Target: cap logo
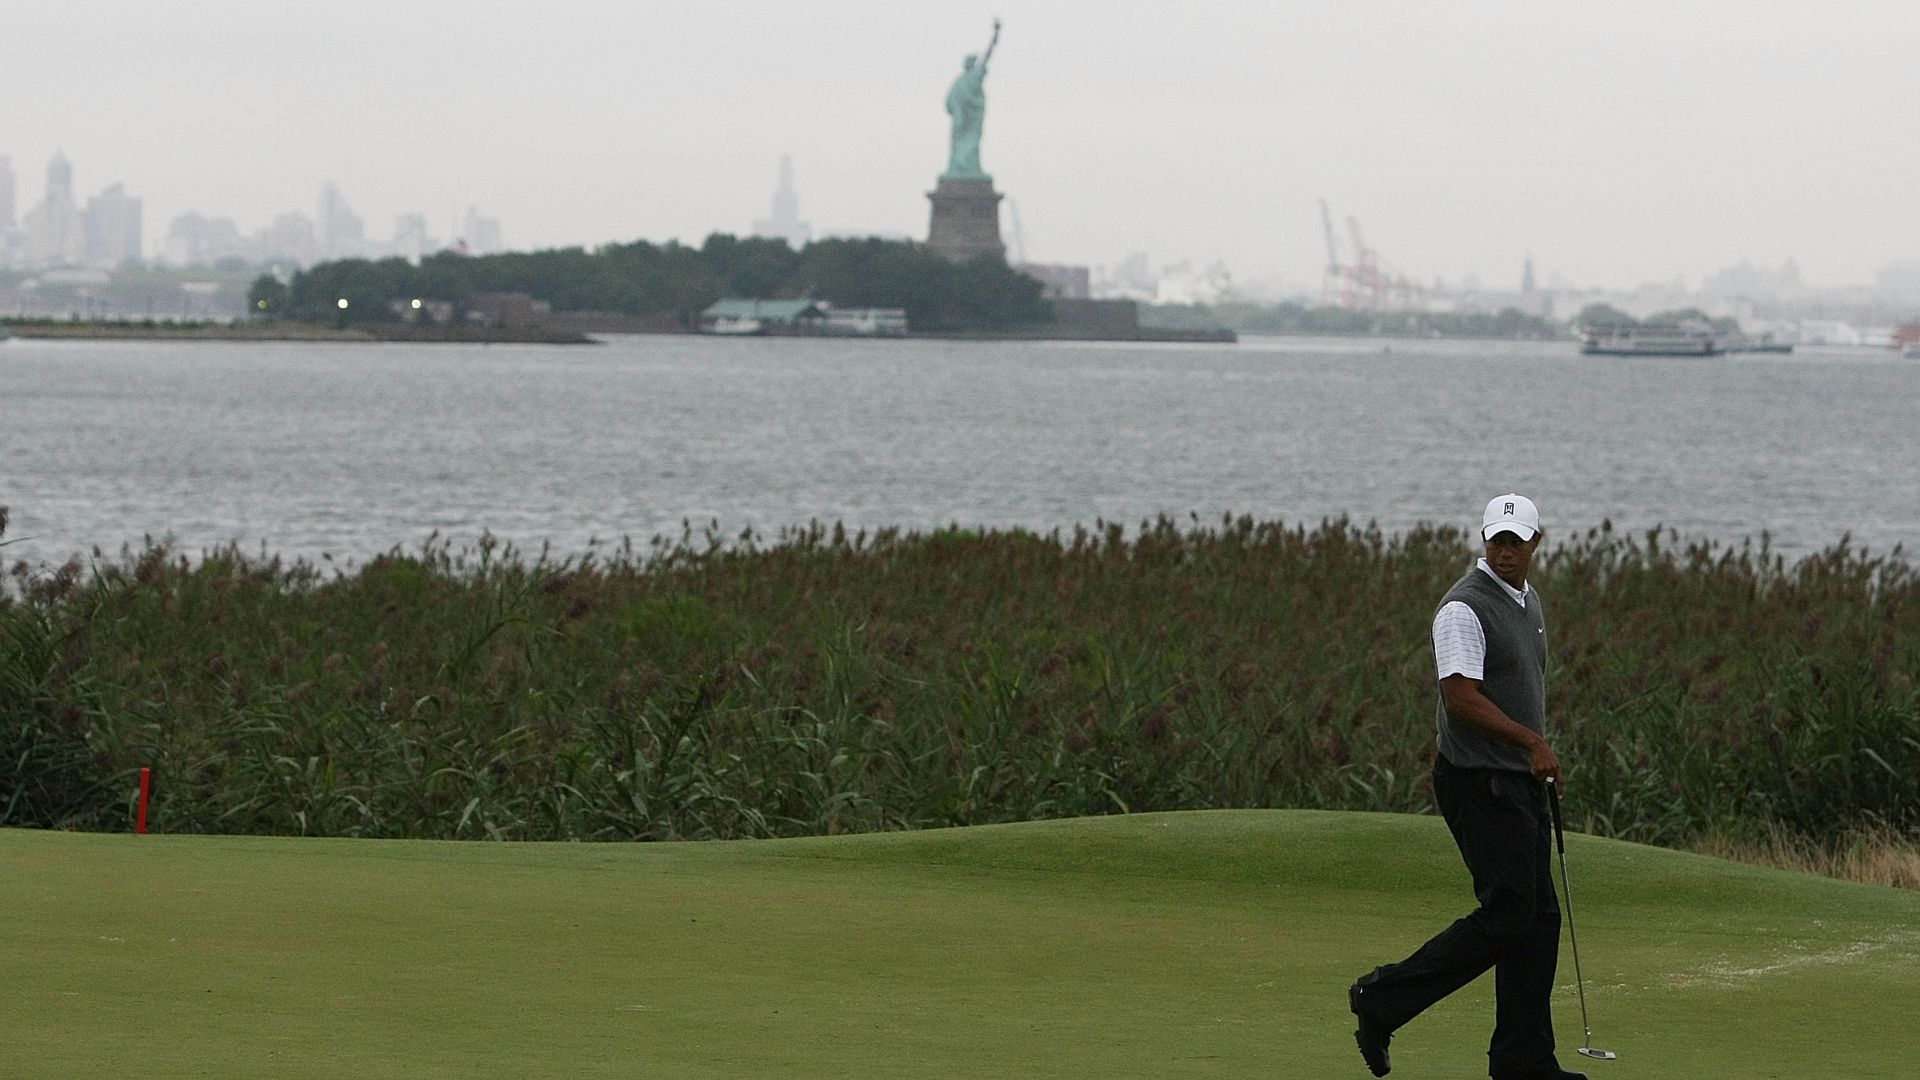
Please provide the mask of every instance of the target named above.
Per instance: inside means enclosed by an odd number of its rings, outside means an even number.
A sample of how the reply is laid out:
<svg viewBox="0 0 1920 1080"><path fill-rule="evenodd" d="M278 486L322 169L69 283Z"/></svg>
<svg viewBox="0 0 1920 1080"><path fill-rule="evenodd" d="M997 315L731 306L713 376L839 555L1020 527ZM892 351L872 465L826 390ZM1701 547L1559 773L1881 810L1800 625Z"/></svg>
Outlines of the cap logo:
<svg viewBox="0 0 1920 1080"><path fill-rule="evenodd" d="M1512 502L1506 502L1504 505L1504 513L1508 515L1513 515L1515 512L1515 504Z"/></svg>

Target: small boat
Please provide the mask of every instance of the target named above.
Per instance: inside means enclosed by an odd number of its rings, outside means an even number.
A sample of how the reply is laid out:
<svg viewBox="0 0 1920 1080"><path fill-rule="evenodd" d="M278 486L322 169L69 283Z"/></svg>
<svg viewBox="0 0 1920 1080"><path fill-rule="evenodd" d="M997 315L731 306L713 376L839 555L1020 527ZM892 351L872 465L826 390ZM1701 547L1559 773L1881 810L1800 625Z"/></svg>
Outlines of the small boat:
<svg viewBox="0 0 1920 1080"><path fill-rule="evenodd" d="M1588 327L1581 332L1581 353L1588 355L1661 356L1715 356L1727 352L1727 346L1712 330L1669 326Z"/></svg>

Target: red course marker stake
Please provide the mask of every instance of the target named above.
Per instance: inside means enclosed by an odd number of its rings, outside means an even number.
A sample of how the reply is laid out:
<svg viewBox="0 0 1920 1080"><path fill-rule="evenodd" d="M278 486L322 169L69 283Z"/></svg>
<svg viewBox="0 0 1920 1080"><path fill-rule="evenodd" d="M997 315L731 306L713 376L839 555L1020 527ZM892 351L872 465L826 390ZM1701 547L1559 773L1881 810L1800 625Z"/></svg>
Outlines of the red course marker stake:
<svg viewBox="0 0 1920 1080"><path fill-rule="evenodd" d="M151 770L147 766L140 769L140 791L137 821L137 834L144 836L147 832L148 805L151 787Z"/></svg>

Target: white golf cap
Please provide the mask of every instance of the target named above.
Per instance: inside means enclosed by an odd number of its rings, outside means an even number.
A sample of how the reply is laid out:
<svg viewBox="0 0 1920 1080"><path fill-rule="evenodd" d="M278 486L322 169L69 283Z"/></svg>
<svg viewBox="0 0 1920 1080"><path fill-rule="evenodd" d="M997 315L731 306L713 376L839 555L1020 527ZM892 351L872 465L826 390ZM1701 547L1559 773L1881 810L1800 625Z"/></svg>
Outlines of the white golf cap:
<svg viewBox="0 0 1920 1080"><path fill-rule="evenodd" d="M1518 494L1507 494L1495 498L1488 503L1483 516L1482 539L1488 539L1502 531L1512 531L1524 541L1532 539L1540 527L1538 509L1531 500Z"/></svg>

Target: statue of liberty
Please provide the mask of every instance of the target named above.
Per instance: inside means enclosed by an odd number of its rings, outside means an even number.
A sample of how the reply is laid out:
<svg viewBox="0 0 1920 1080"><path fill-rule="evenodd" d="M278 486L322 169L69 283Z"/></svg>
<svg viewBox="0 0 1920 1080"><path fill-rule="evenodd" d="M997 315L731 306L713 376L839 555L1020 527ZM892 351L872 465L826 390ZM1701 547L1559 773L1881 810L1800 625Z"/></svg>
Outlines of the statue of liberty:
<svg viewBox="0 0 1920 1080"><path fill-rule="evenodd" d="M985 109L984 81L992 51L997 43L1001 22L995 18L991 40L984 54L966 56L961 73L954 79L946 98L946 109L952 121L949 165L942 179L991 180L980 165L979 152Z"/></svg>

